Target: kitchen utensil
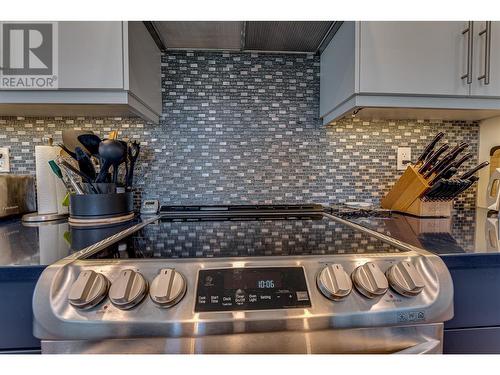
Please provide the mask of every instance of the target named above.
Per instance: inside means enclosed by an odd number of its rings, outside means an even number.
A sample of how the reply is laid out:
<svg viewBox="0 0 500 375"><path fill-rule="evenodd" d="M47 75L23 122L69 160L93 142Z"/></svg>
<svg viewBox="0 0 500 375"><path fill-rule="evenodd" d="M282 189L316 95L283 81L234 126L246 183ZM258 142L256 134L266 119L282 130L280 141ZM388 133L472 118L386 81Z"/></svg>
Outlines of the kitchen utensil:
<svg viewBox="0 0 500 375"><path fill-rule="evenodd" d="M446 201L450 202L457 196L473 184L470 180L461 180L439 179L424 195L424 199L432 201Z"/></svg>
<svg viewBox="0 0 500 375"><path fill-rule="evenodd" d="M119 164L121 163L126 152L123 146L119 141L107 139L101 142L99 146L99 154L103 161L103 164L101 165L101 169L95 181L99 183L104 182L110 167L113 166L114 170L113 182L116 182L116 178Z"/></svg>
<svg viewBox="0 0 500 375"><path fill-rule="evenodd" d="M426 147L422 153L419 157L416 162L416 164L424 162L426 158L430 155L436 145L439 141L444 136L444 132L439 132L434 138Z"/></svg>
<svg viewBox="0 0 500 375"><path fill-rule="evenodd" d="M471 158L472 158L473 154L471 153L467 153L461 158L453 163L453 167L457 168L458 169L463 163Z"/></svg>
<svg viewBox="0 0 500 375"><path fill-rule="evenodd" d="M73 170L67 166L70 166L70 164L66 162L57 159L57 163L59 167L63 170L64 170L73 189L76 193L77 194L84 194L84 191L76 180L76 176Z"/></svg>
<svg viewBox="0 0 500 375"><path fill-rule="evenodd" d="M99 145L102 141L100 137L94 134L83 134L78 136L79 141L91 155L99 159Z"/></svg>
<svg viewBox="0 0 500 375"><path fill-rule="evenodd" d="M448 183L448 189L444 192L443 197L443 199L449 200L453 200L455 197L459 195L461 191L465 190L469 185L470 187L470 181L466 180L449 180Z"/></svg>
<svg viewBox="0 0 500 375"><path fill-rule="evenodd" d="M500 168L496 168L491 175L487 189L486 199L487 201L487 206L489 210L500 211Z"/></svg>
<svg viewBox="0 0 500 375"><path fill-rule="evenodd" d="M438 181L443 178L447 178L444 176L447 176L450 170L452 175L456 173L457 171L457 169L452 167L451 165L447 165L449 166L438 173L436 175L430 183L430 185L432 185Z"/></svg>
<svg viewBox="0 0 500 375"><path fill-rule="evenodd" d="M128 179L129 169L129 159L128 155L129 147L129 143L125 141L121 140L118 140L123 146L125 150L125 152L122 160L120 164L124 163L125 165L125 171L124 186L125 188Z"/></svg>
<svg viewBox="0 0 500 375"><path fill-rule="evenodd" d="M99 194L109 194L116 193L117 191L116 184L112 183L91 183L93 184L86 183L82 183L81 186L85 193L90 194L94 194L94 190L91 188L93 187L96 189Z"/></svg>
<svg viewBox="0 0 500 375"><path fill-rule="evenodd" d="M437 160L441 154L442 154L449 148L449 144L444 144L435 152L431 154L429 154L427 159L418 172L422 174L429 170L432 166Z"/></svg>
<svg viewBox="0 0 500 375"><path fill-rule="evenodd" d="M58 158L57 160L57 164L61 167L61 165L65 167L66 170L70 170L74 175L81 177L83 181L90 183L92 183L92 179L87 175L81 171L76 168L72 165L63 159L62 158Z"/></svg>
<svg viewBox="0 0 500 375"><path fill-rule="evenodd" d="M76 147L75 150L76 156L78 163L80 171L89 177L92 181L94 180L96 176L96 172L93 164L90 158L80 147Z"/></svg>
<svg viewBox="0 0 500 375"><path fill-rule="evenodd" d="M61 180L68 191L71 190L71 186L68 180L65 179L63 175L61 170L57 164L54 160L51 160L47 163L49 163L49 165L56 176L61 179Z"/></svg>
<svg viewBox="0 0 500 375"><path fill-rule="evenodd" d="M462 181L460 186L459 186L451 197L451 199L453 199L457 197L463 192L473 185L477 180L477 179L473 178L475 179L460 180ZM471 176L474 177L476 176Z"/></svg>
<svg viewBox="0 0 500 375"><path fill-rule="evenodd" d="M443 170L448 168L451 163L453 163L454 159L458 156L458 154L468 147L468 143L461 143L453 148L438 162L426 173L425 178L429 178L432 174L436 173L436 174Z"/></svg>
<svg viewBox="0 0 500 375"><path fill-rule="evenodd" d="M456 167L452 166L447 172L443 174L443 178L448 179L450 179L457 173L458 169Z"/></svg>
<svg viewBox="0 0 500 375"><path fill-rule="evenodd" d="M489 163L490 162L486 161L480 164L463 174L460 178L463 179L467 179L473 175L475 173L481 169L489 165Z"/></svg>
<svg viewBox="0 0 500 375"><path fill-rule="evenodd" d="M111 131L110 131L108 135L108 139L113 140L117 140L118 135L118 131L117 130L113 130Z"/></svg>
<svg viewBox="0 0 500 375"><path fill-rule="evenodd" d="M443 190L444 182L443 180L440 180L429 189L424 195L424 199L429 200L430 200L436 197L439 193L439 192Z"/></svg>
<svg viewBox="0 0 500 375"><path fill-rule="evenodd" d="M82 135L83 134L93 134L93 132L88 130L87 130L66 129L62 131L62 142L67 149L73 153L75 153L76 146L77 147L84 147L80 142L78 138L78 136Z"/></svg>
<svg viewBox="0 0 500 375"><path fill-rule="evenodd" d="M76 155L73 151L69 150L64 144L60 143L59 142L58 147L59 147L71 157L76 160L77 160Z"/></svg>
<svg viewBox="0 0 500 375"><path fill-rule="evenodd" d="M447 178L448 173L451 169L451 173L452 175L456 173L457 171L457 169L453 167L453 164L448 164L446 167L434 175L433 179L432 180L429 184L432 185L438 181L443 178Z"/></svg>
<svg viewBox="0 0 500 375"><path fill-rule="evenodd" d="M64 198L62 202L62 205L66 207L69 207L70 201L70 195L69 191L68 191Z"/></svg>
<svg viewBox="0 0 500 375"><path fill-rule="evenodd" d="M130 165L129 167L126 184L126 187L130 189L132 187L133 179L133 175L136 162L139 155L140 150L140 146L139 142L135 141L131 143L128 149L128 157Z"/></svg>

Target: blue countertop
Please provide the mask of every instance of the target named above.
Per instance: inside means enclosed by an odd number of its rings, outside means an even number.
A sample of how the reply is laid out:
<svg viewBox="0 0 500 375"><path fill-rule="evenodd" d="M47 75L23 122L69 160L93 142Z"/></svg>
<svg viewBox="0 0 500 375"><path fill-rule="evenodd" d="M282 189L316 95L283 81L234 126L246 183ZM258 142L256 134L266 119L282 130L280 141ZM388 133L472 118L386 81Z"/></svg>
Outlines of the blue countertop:
<svg viewBox="0 0 500 375"><path fill-rule="evenodd" d="M72 253L99 241L137 223L138 219L123 223L95 228L79 227L81 228L71 227L66 220L54 221L42 223L23 223L19 217L0 219L0 274L8 269L15 269L20 272L21 268L39 267L43 268Z"/></svg>
<svg viewBox="0 0 500 375"><path fill-rule="evenodd" d="M452 258L471 259L487 256L490 260L500 258L500 223L498 215L482 208L454 210L452 216L448 218L419 218L414 216L385 212L374 212L370 214L356 213L347 211L338 214L343 217L358 224L410 244L427 250L448 259Z"/></svg>

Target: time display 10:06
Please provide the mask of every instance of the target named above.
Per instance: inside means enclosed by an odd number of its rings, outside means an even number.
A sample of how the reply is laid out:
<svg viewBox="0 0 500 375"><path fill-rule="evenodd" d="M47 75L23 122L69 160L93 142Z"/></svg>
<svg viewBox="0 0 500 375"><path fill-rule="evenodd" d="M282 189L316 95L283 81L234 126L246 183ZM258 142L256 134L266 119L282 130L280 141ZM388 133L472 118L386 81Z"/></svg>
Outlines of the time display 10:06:
<svg viewBox="0 0 500 375"><path fill-rule="evenodd" d="M275 281L273 280L269 280L269 279L267 280L257 280L257 288L262 289L266 289L275 288Z"/></svg>

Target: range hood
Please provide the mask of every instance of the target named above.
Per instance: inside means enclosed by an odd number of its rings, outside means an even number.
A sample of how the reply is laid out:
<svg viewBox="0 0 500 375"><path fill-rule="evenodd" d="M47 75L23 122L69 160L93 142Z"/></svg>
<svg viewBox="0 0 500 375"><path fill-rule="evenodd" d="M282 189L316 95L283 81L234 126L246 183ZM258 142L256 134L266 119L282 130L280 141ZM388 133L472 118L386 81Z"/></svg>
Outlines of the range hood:
<svg viewBox="0 0 500 375"><path fill-rule="evenodd" d="M322 46L326 44L329 36L333 34L336 22L332 21L158 21L154 22L148 22L150 31L162 50L222 50L247 52L254 51L291 53L315 53L321 50Z"/></svg>

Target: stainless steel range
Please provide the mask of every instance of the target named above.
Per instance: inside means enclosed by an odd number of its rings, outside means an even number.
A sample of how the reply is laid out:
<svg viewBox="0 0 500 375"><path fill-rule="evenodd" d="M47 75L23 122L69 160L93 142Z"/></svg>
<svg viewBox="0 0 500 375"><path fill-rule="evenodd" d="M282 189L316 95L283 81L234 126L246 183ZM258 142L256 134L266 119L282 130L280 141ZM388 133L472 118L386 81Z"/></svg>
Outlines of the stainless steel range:
<svg viewBox="0 0 500 375"><path fill-rule="evenodd" d="M453 287L449 272L439 257L339 218L320 205L296 206L163 207L160 214L55 263L44 271L37 285L33 301L35 335L41 339L43 353L438 353L442 351L443 322L453 317Z"/></svg>

